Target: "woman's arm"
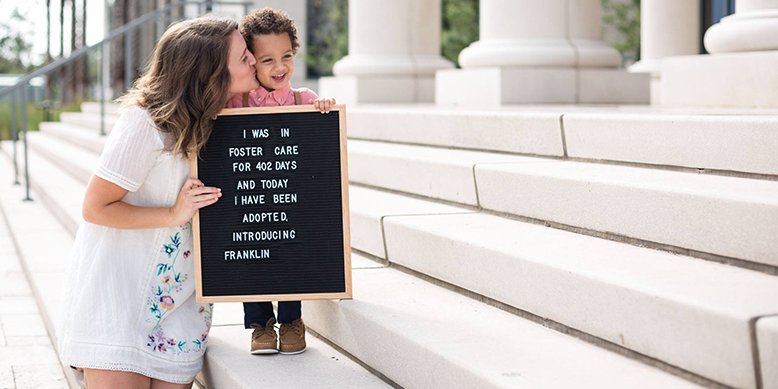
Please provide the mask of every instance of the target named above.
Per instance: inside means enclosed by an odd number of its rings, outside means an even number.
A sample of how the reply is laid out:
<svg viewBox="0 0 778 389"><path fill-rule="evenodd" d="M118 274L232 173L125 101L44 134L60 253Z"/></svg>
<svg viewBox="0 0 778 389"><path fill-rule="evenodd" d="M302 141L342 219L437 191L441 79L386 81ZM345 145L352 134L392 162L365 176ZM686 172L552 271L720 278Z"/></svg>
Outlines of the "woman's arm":
<svg viewBox="0 0 778 389"><path fill-rule="evenodd" d="M202 182L195 178L188 178L178 195L176 202L172 207L144 207L134 206L121 201L129 191L111 182L97 176L93 176L88 185L85 196L82 210L84 219L88 222L109 227L129 229L156 228L176 226L183 224L190 220L197 210L216 202L221 195L221 190L217 188L204 186Z"/></svg>

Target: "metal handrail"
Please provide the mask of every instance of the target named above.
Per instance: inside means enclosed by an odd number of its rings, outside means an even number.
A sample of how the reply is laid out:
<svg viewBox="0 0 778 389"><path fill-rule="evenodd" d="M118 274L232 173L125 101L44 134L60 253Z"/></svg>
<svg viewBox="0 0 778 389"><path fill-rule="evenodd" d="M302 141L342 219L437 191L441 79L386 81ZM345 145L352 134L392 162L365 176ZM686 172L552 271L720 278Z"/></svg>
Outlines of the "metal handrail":
<svg viewBox="0 0 778 389"><path fill-rule="evenodd" d="M24 167L25 183L25 201L31 201L30 192L28 160L27 91L30 81L38 77L46 75L78 60L85 56L92 50L100 50L98 78L100 98L100 134L105 136L105 92L107 79L104 74L106 55L104 55L105 45L120 37L125 37L125 87L129 89L131 82L132 34L150 21L155 20L160 21L160 15L170 17L169 12L176 7L183 9L186 5L198 5L198 15L211 11L212 5L243 5L245 15L253 1L207 0L178 0L141 16L113 30L99 42L89 46L81 48L64 57L47 64L20 78L12 85L0 90L0 98L11 95L11 127L13 146L14 185L19 185L19 172L17 147L19 131L17 126L16 109L17 95L21 95L21 130L23 134Z"/></svg>

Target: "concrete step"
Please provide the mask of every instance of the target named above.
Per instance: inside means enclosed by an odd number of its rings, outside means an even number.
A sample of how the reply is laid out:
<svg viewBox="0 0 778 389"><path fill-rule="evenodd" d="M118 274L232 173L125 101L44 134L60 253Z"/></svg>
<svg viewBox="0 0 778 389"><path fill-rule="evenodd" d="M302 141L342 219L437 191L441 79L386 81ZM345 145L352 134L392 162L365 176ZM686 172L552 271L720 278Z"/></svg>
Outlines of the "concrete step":
<svg viewBox="0 0 778 389"><path fill-rule="evenodd" d="M657 243L687 250L778 267L778 241L771 238L778 235L778 182L774 181L623 166L587 163L479 152L351 140L349 144L349 176L350 182L424 196L579 228Z"/></svg>
<svg viewBox="0 0 778 389"><path fill-rule="evenodd" d="M711 110L700 113L668 112L634 112L600 114L583 112L569 113L564 116L565 136L568 156L576 158L644 163L658 165L679 166L698 169L710 169L761 174L778 175L778 155L774 152L778 147L778 116L766 114L743 114L736 111Z"/></svg>
<svg viewBox="0 0 778 389"><path fill-rule="evenodd" d="M349 190L351 245L357 249L380 258L387 258L384 240L383 221L386 216L426 214L430 215L456 213L470 213L475 211L400 195L358 186L350 185Z"/></svg>
<svg viewBox="0 0 778 389"><path fill-rule="evenodd" d="M774 175L778 175L778 156L772 151L778 148L778 116L728 110L671 110L641 107L530 106L487 110L479 109L456 109L418 105L369 105L350 107L348 111L349 137L358 139L536 155L612 161Z"/></svg>
<svg viewBox="0 0 778 389"><path fill-rule="evenodd" d="M85 112L99 114L101 109L100 102L96 101L91 101L89 102L83 102L81 105L81 112ZM107 102L105 105L105 113L110 115L114 115L118 116L120 111L120 107L118 104L111 102Z"/></svg>
<svg viewBox="0 0 778 389"><path fill-rule="evenodd" d="M57 166L31 152L30 158L31 179L46 182L33 184L32 202L22 202L23 186L16 186L0 190L0 206L12 227L11 231L20 249L20 254L36 299L41 309L49 335L56 346L57 326L62 305L64 275L70 260L69 254L75 232L71 225L63 226L61 218L52 214L42 199L51 199L48 206L61 207L58 212L67 217L80 219L80 202L83 197L84 185L63 172L56 172ZM279 387L311 387L320 381L322 387L342 387L338 383L351 383L351 387L382 388L388 385L340 352L312 336L308 336L309 342L308 351L302 355L265 359L249 354L247 350L251 332L242 328L242 306L238 304L217 304L213 318L214 328L211 334L204 372L199 379L212 388L254 388L259 377ZM4 177L2 186L9 185L13 172L6 155L0 155L0 177ZM63 365L63 370L70 374L69 379L74 383L70 369ZM78 205L71 204L78 198ZM247 367L240 370L236 366Z"/></svg>
<svg viewBox="0 0 778 389"><path fill-rule="evenodd" d="M36 193L32 200L44 205L69 232L74 236L82 217L82 204L86 187L86 182L83 177L88 180L88 173L70 162L90 154L79 149L73 155L74 159L68 160L57 154L53 155L54 159L52 162L50 154L45 154L46 150L40 147L39 138L46 138L41 134L29 133L29 168L30 186ZM20 159L20 169L23 169L23 159Z"/></svg>
<svg viewBox="0 0 778 389"><path fill-rule="evenodd" d="M615 234L692 250L774 266L778 266L778 190L778 181L772 181L621 166L562 161L530 164L479 164L475 169L479 199L482 208L603 232Z"/></svg>
<svg viewBox="0 0 778 389"><path fill-rule="evenodd" d="M99 155L92 150L87 150L57 137L50 136L46 133L29 133L29 148L32 154L56 164L63 171L80 181L85 188L98 163ZM31 167L35 166L35 162L31 161Z"/></svg>
<svg viewBox="0 0 778 389"><path fill-rule="evenodd" d="M586 333L722 383L737 387L755 387L753 352L751 341L751 321L760 316L778 313L778 277L738 268L484 214L449 214L451 215L393 216L383 218L385 238L389 261Z"/></svg>
<svg viewBox="0 0 778 389"><path fill-rule="evenodd" d="M261 383L261 387L335 388L391 388L391 386L378 378L350 359L310 333L306 336L307 350L303 354L289 356L285 355L253 356L248 353L251 332L240 325L229 326L214 326L211 330L203 373L203 380L209 388L254 389Z"/></svg>
<svg viewBox="0 0 778 389"><path fill-rule="evenodd" d="M353 273L354 299L337 301L307 301L303 302L306 321L321 334L385 375L401 387L412 388L583 387L653 387L662 388L695 386L688 382L640 363L570 337L390 268L357 269Z"/></svg>
<svg viewBox="0 0 778 389"><path fill-rule="evenodd" d="M68 123L58 122L40 122L40 132L61 140L83 148L97 154L101 152L106 140L106 136L102 136L93 129L80 126Z"/></svg>
<svg viewBox="0 0 778 389"><path fill-rule="evenodd" d="M61 122L75 125L90 129L98 133L100 129L100 113L84 112L62 112L60 115L60 120ZM118 119L119 115L106 115L105 120L105 132L109 133Z"/></svg>
<svg viewBox="0 0 778 389"><path fill-rule="evenodd" d="M442 108L427 106L379 106L350 106L347 111L349 137L355 139L439 146L455 148L563 157L564 151L560 119L563 111L530 112L473 110Z"/></svg>
<svg viewBox="0 0 778 389"><path fill-rule="evenodd" d="M760 318L756 323L757 339L759 347L759 359L761 363L761 383L763 388L768 389L774 389L778 388L778 363L774 363L778 360L778 316Z"/></svg>
<svg viewBox="0 0 778 389"><path fill-rule="evenodd" d="M348 108L348 136L354 139L369 140L554 157L565 157L597 161L611 161L771 175L778 175L778 156L771 151L778 148L778 116L729 110L673 110L637 107L528 106L497 109L457 109L420 105L363 105ZM63 113L60 120L99 130L99 103L84 102L80 113ZM110 131L118 115L119 106L109 103L106 107L106 132Z"/></svg>
<svg viewBox="0 0 778 389"><path fill-rule="evenodd" d="M355 183L410 193L472 206L478 206L478 200L473 171L474 166L479 163L537 162L543 159L502 154L471 151L444 149L354 140L348 142L349 160L349 181Z"/></svg>
<svg viewBox="0 0 778 389"><path fill-rule="evenodd" d="M72 236L56 217L50 213L37 193L32 192L31 196L35 201L24 201L24 186L14 186L10 184L13 173L7 146L11 142L3 142L3 148L0 152L0 208L6 220L0 222L7 222L13 239L20 250L17 254L22 263L21 267L31 291L31 304L36 305L43 320L43 326L53 346L57 348L56 324L59 320L64 275L69 259L67 255L72 244ZM70 387L77 387L75 378L69 368L63 366L61 370L69 382ZM56 177L52 177L52 186L62 183ZM52 355L54 362L59 363L57 355ZM5 366L0 366L1 370L11 365L4 361ZM12 249L13 245L2 249ZM38 169L37 174L44 170ZM13 286L19 291L19 286Z"/></svg>

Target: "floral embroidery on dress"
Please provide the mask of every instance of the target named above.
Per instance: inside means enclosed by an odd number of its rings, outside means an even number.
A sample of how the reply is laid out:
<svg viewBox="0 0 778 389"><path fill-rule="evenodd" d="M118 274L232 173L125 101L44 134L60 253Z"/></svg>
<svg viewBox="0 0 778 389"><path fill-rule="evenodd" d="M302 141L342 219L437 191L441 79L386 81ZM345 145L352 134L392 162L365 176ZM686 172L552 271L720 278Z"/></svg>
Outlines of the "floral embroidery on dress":
<svg viewBox="0 0 778 389"><path fill-rule="evenodd" d="M161 325L167 315L175 309L176 303L173 296L177 293L182 291L184 282L188 280L189 275L176 270L176 263L180 260L186 260L192 255L190 250L181 251L181 232L176 232L161 248L161 260L156 266L156 275L158 282L152 288L151 295L147 300L149 316L146 321L154 324L153 328L148 336L147 346L157 352L177 354L202 351L205 346L211 323L212 304L200 304L198 312L203 318L205 329L201 335L194 339L175 339L166 335ZM181 226L181 231L188 231L192 224L188 223Z"/></svg>

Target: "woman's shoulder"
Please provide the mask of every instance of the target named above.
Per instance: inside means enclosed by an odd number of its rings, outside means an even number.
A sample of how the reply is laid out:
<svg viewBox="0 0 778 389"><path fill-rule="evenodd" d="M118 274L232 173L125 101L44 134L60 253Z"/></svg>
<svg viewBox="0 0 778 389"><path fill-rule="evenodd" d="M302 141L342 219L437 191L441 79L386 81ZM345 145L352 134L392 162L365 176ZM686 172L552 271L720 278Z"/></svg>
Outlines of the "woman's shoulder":
<svg viewBox="0 0 778 389"><path fill-rule="evenodd" d="M122 106L119 110L120 118L131 119L146 120L151 121L151 115L147 109L138 105L130 105L126 106Z"/></svg>
<svg viewBox="0 0 778 389"><path fill-rule="evenodd" d="M158 130L148 109L137 105L122 106L119 111L119 122L123 122L134 127L142 127L149 130Z"/></svg>
<svg viewBox="0 0 778 389"><path fill-rule="evenodd" d="M137 105L131 105L120 108L119 117L111 132L119 132L122 137L140 138L146 140L161 141L160 133L148 109Z"/></svg>

